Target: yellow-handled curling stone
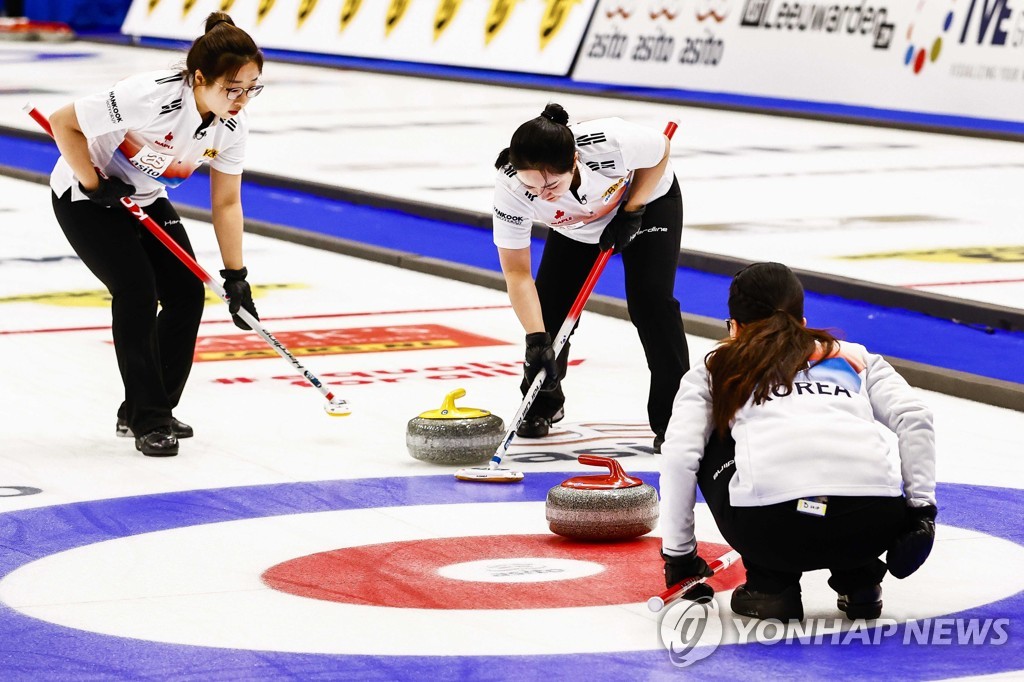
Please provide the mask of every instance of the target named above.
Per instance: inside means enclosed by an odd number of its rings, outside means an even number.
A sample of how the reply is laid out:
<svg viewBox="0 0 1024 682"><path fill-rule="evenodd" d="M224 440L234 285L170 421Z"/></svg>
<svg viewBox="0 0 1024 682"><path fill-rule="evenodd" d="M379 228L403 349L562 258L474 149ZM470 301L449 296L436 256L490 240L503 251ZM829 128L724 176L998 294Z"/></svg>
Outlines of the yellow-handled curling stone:
<svg viewBox="0 0 1024 682"><path fill-rule="evenodd" d="M659 514L659 499L656 489L637 478L627 475L617 461L611 458L591 455L580 455L577 460L582 464L608 467L609 474L572 477L548 491L546 502L546 517L552 533L575 539L612 541L634 538L647 533L655 528Z"/></svg>
<svg viewBox="0 0 1024 682"><path fill-rule="evenodd" d="M483 409L456 406L454 401L466 395L465 389L459 388L447 394L440 408L425 412L410 420L407 427L406 442L410 455L417 460L446 465L467 465L482 464L488 461L504 436L505 428L502 419Z"/></svg>

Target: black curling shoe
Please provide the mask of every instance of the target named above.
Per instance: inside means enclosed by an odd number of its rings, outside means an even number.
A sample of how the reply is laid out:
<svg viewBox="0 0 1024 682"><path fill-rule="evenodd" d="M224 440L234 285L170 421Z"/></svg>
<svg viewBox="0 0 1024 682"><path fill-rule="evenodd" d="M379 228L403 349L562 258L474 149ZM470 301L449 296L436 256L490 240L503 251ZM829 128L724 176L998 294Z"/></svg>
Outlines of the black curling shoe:
<svg viewBox="0 0 1024 682"><path fill-rule="evenodd" d="M553 417L550 418L536 415L525 418L516 431L517 436L523 438L541 438L547 436L549 432L551 424L561 421L564 417L564 410L560 408Z"/></svg>
<svg viewBox="0 0 1024 682"><path fill-rule="evenodd" d="M735 613L761 619L776 619L782 621L796 620L802 621L804 617L801 595L800 585L792 585L780 593L765 593L748 590L745 584L737 587L733 592L731 600L731 608Z"/></svg>
<svg viewBox="0 0 1024 682"><path fill-rule="evenodd" d="M664 435L660 435L656 434L653 443L653 450L654 454L661 454L661 449L665 439Z"/></svg>
<svg viewBox="0 0 1024 682"><path fill-rule="evenodd" d="M851 620L864 619L875 619L880 616L882 608L882 589L880 583L869 587L854 591L847 595L839 595L837 601L837 607L844 612L847 618Z"/></svg>
<svg viewBox="0 0 1024 682"><path fill-rule="evenodd" d="M165 426L155 429L140 437L135 437L135 447L145 455L153 457L161 457L174 456L178 454L179 445L176 437L171 431L170 427Z"/></svg>
<svg viewBox="0 0 1024 682"><path fill-rule="evenodd" d="M175 437L179 439L191 438L194 434L194 430L191 426L173 418L172 419L170 426L172 432ZM125 419L118 418L115 432L117 437L133 437L134 435L130 428L129 428Z"/></svg>

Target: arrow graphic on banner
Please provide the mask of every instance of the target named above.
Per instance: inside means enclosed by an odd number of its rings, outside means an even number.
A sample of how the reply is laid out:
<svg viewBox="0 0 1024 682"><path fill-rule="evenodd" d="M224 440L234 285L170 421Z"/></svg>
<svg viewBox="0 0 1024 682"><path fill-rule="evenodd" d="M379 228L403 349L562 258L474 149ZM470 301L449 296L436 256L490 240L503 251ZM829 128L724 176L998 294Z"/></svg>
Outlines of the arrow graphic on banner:
<svg viewBox="0 0 1024 682"><path fill-rule="evenodd" d="M434 41L437 41L440 36L451 23L460 8L462 0L440 0L435 16L434 25Z"/></svg>
<svg viewBox="0 0 1024 682"><path fill-rule="evenodd" d="M340 18L340 25L339 32L343 32L355 17L361 6L361 0L344 0L344 1Z"/></svg>
<svg viewBox="0 0 1024 682"><path fill-rule="evenodd" d="M391 0L386 19L386 35L389 35L397 26L401 21L409 5L411 0Z"/></svg>
<svg viewBox="0 0 1024 682"><path fill-rule="evenodd" d="M573 5L577 4L582 0L548 0L541 23L540 30L540 47L542 51L561 29L572 10Z"/></svg>
<svg viewBox="0 0 1024 682"><path fill-rule="evenodd" d="M514 10L516 3L520 0L493 0L487 15L485 27L485 44L489 44L493 39L501 30Z"/></svg>

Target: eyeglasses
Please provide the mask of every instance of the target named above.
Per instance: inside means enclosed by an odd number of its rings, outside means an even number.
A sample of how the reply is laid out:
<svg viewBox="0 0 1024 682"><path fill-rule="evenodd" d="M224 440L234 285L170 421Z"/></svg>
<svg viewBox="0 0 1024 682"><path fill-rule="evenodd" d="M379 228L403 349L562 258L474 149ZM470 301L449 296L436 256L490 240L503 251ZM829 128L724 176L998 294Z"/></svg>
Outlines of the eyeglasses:
<svg viewBox="0 0 1024 682"><path fill-rule="evenodd" d="M265 86L261 84L252 86L248 88L234 87L226 87L219 83L216 84L224 90L228 100L233 101L239 99L244 92L248 98L252 98L256 97L261 93Z"/></svg>

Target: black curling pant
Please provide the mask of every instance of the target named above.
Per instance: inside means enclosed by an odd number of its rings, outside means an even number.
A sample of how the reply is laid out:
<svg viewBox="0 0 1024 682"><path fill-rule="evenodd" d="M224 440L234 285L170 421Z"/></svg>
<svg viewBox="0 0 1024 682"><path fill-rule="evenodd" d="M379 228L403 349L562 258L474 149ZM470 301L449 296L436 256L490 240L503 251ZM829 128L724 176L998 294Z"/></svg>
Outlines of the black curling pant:
<svg viewBox="0 0 1024 682"><path fill-rule="evenodd" d="M117 417L126 419L133 432L140 435L170 423L172 409L177 406L191 369L197 335L204 304L205 291L201 281L133 216L121 207L104 208L90 201L72 202L69 190L61 197L52 196L55 215L70 244L86 266L100 279L112 296L112 333L117 360L125 391ZM162 198L144 209L191 256L194 252L176 211L168 200Z"/></svg>
<svg viewBox="0 0 1024 682"><path fill-rule="evenodd" d="M681 378L689 368L689 355L678 301L674 295L683 220L683 206L677 179L667 194L647 205L640 233L621 254L625 276L625 287L628 311L643 346L651 378L647 409L651 428L656 434L664 435ZM554 340L600 252L596 244L583 244L550 230L535 280L546 329ZM552 418L562 407L565 397L561 386L551 391L541 391L527 414ZM567 341L558 359L560 378L565 378L570 345ZM524 394L529 388L524 379L521 389Z"/></svg>
<svg viewBox="0 0 1024 682"><path fill-rule="evenodd" d="M830 569L829 585L841 595L879 583L885 575L886 565L879 558L905 526L906 504L904 497L828 497L825 516L815 516L796 511L796 500L758 507L735 507L730 504L728 485L735 471L735 443L731 436L721 438L712 434L698 472L698 485L724 539L742 556L747 575L746 585L750 590L776 594L789 586L798 584L804 571Z"/></svg>

